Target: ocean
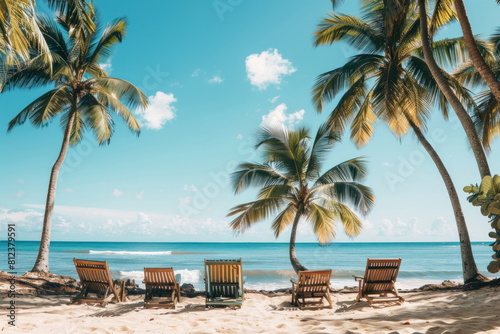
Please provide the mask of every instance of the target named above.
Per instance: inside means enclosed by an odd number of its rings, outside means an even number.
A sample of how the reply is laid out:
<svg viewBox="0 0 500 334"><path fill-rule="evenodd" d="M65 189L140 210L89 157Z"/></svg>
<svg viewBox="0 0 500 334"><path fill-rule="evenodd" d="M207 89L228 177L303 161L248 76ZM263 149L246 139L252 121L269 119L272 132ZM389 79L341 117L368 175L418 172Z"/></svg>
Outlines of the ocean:
<svg viewBox="0 0 500 334"><path fill-rule="evenodd" d="M197 290L204 290L203 271L203 259L229 259L242 258L245 287L249 289L263 290L271 290L290 287L290 279L295 277L289 259L287 243L155 243L133 242L51 242L50 267L52 273L78 278L71 259L107 260L113 278L130 278L142 285L143 267L173 267L181 283L192 283ZM332 269L332 286L336 288L356 285L352 275L363 276L367 258L403 258L398 280L398 288L405 289L418 287L431 283L440 283L444 280L463 282L459 244L450 242L434 243L404 243L334 243L324 246L313 243L298 243L296 250L300 262L310 270ZM31 269L35 261L38 249L38 242L28 241L17 241L16 246L17 250L16 271L20 274ZM492 251L486 242L475 242L472 247L479 270L487 276L494 277L485 269L491 258ZM0 264L0 270L7 270L7 257ZM0 246L6 251L6 241L1 241Z"/></svg>

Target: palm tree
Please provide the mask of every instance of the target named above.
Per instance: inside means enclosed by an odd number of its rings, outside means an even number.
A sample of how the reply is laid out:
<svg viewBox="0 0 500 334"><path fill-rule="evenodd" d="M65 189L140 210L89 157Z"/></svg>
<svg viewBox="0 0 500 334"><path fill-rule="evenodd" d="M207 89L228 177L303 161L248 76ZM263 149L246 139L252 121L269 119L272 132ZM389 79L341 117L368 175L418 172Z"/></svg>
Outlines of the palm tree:
<svg viewBox="0 0 500 334"><path fill-rule="evenodd" d="M492 143L495 138L500 135L500 104L494 95L492 91L488 89L477 93L476 96L477 107L475 110L474 119L478 133L480 134L483 146L489 151ZM472 88L483 88L487 87L479 72L471 60L461 66L453 75L459 80L459 82ZM500 80L500 29L497 29L497 32L489 39L494 48L493 53L494 57L485 57L489 68L491 68L497 80Z"/></svg>
<svg viewBox="0 0 500 334"><path fill-rule="evenodd" d="M320 243L326 243L335 239L336 223L341 222L347 235L353 237L361 233L362 221L350 207L364 215L370 211L374 201L371 189L359 183L366 177L365 163L361 158L355 158L341 163L320 174L326 154L340 138L326 125L322 125L312 141L307 128L292 130L284 126L278 127L262 128L259 134L257 148L262 148L264 163L241 163L232 176L233 186L236 194L252 186L260 187L258 199L232 208L228 216L238 215L230 224L231 228L242 233L255 223L275 216L272 226L276 238L291 224L289 252L291 264L295 271L307 270L297 259L295 245L298 224L302 220L307 220L311 225Z"/></svg>
<svg viewBox="0 0 500 334"><path fill-rule="evenodd" d="M128 127L138 135L141 129L129 108L146 107L148 98L136 87L123 79L109 77L107 72L98 64L105 60L113 46L122 39L126 31L126 20L118 19L107 25L102 32L94 30L86 31L74 22L70 22L64 14L58 14L56 22L46 17L40 17L40 27L51 52L52 60L51 64L41 61L40 56L34 57L9 78L6 88L20 87L31 88L52 83L55 88L39 97L23 109L9 124L8 131L28 121L35 127L46 126L59 115L64 128L64 134L60 152L51 172L46 202L39 253L32 272L50 273L48 258L50 242L51 219L54 207L58 174L70 144L75 145L80 142L86 129L92 130L99 144L109 143L114 130L114 124L111 112L115 113L125 120ZM89 4L89 8L94 24L97 20ZM76 30L82 33L70 33Z"/></svg>
<svg viewBox="0 0 500 334"><path fill-rule="evenodd" d="M429 26L427 18L426 0L418 0L418 4L420 21L420 28L422 49L425 60L430 72L443 94L454 110L466 134L477 163L481 178L491 174L485 152L480 139L474 126L474 123L452 88L444 72L439 66L435 60L432 48L434 48L432 41L433 34L429 30ZM438 0L437 4L441 4Z"/></svg>
<svg viewBox="0 0 500 334"><path fill-rule="evenodd" d="M488 65L486 61L483 57L479 49L471 27L463 0L453 0L454 5L456 10L456 14L463 32L464 40L472 62L480 75L490 89L492 94L499 103L500 101L500 82L494 72ZM452 1L450 0L440 0L443 1Z"/></svg>
<svg viewBox="0 0 500 334"><path fill-rule="evenodd" d="M350 58L345 65L320 75L313 90L313 99L319 112L322 111L324 103L332 101L339 93L344 92L335 108L329 116L327 123L340 134L344 133L346 125L350 123L351 137L358 147L365 145L372 137L374 130L374 124L377 118L383 120L398 136L402 136L411 128L437 166L448 191L460 237L464 281L469 282L482 277L477 269L473 256L466 224L457 193L451 178L439 156L424 135L426 117L432 104L439 103L446 117L447 106L444 98L432 77L423 59L418 56L421 52L416 5L413 1L375 1L365 3L363 19L347 15L333 15L322 20L315 35L315 45L330 44L339 41L345 41L361 53ZM451 60L451 51L460 45L458 40L437 41L434 46L443 60ZM433 16L434 30L447 23L443 16ZM466 92L458 85L454 85L467 100Z"/></svg>

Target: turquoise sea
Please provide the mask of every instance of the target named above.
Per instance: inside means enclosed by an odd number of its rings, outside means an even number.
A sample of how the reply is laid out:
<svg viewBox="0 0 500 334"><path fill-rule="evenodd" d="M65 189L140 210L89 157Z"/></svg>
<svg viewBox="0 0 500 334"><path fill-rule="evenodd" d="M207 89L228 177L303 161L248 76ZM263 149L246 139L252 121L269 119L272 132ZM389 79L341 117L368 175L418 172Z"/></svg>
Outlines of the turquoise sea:
<svg viewBox="0 0 500 334"><path fill-rule="evenodd" d="M264 289L269 290L290 287L289 279L295 276L289 261L287 243L150 243L128 242L51 242L50 268L53 273L78 278L71 259L107 260L113 277L135 279L137 283L141 283L143 276L142 271L144 267L172 267L181 278L181 283L192 283L197 290L203 290L203 259L223 259L242 258L246 287L252 289ZM398 287L403 289L417 287L430 283L439 283L446 279L461 282L461 264L459 243L334 243L327 246L321 246L315 243L297 243L297 252L300 262L309 269L333 269L332 280L332 287L354 286L355 282L351 275L363 275L367 258L403 258L402 265L398 280ZM38 249L38 242L24 241L16 243L17 253L16 271L20 274L31 269L34 263ZM492 251L486 242L475 242L472 247L478 267L482 273L490 276L485 267L490 262ZM7 270L6 256L0 266L0 270ZM6 243L2 240L0 247L6 251Z"/></svg>

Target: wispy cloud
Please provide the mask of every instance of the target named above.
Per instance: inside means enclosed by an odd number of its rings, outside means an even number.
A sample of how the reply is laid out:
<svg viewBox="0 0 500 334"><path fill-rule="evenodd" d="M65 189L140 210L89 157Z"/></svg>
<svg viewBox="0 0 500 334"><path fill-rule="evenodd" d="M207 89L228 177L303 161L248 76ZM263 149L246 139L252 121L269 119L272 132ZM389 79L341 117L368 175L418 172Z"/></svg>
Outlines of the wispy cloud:
<svg viewBox="0 0 500 334"><path fill-rule="evenodd" d="M287 126L292 127L302 120L305 112L303 109L293 113L289 114L285 112L288 109L285 103L283 103L278 105L275 109L269 111L267 115L262 116L261 126L272 127L279 125Z"/></svg>
<svg viewBox="0 0 500 334"><path fill-rule="evenodd" d="M135 197L138 199L142 199L144 194L144 191L139 191L141 192L137 193Z"/></svg>
<svg viewBox="0 0 500 334"><path fill-rule="evenodd" d="M280 98L279 94L278 96L276 96L270 99L269 102L273 104L276 102L278 102L276 101Z"/></svg>
<svg viewBox="0 0 500 334"><path fill-rule="evenodd" d="M162 129L166 122L174 118L175 116L176 109L173 105L177 100L172 93L165 93L158 91L154 96L150 96L149 99L150 104L147 109L135 111L138 116L139 114L140 121L145 128L157 130Z"/></svg>
<svg viewBox="0 0 500 334"><path fill-rule="evenodd" d="M225 80L219 76L218 77L217 75L213 77L208 80L209 83L212 84L219 84L223 82Z"/></svg>
<svg viewBox="0 0 500 334"><path fill-rule="evenodd" d="M25 193L24 191L20 191L14 194L11 194L10 197L15 198L20 198L24 197Z"/></svg>
<svg viewBox="0 0 500 334"><path fill-rule="evenodd" d="M251 84L255 86L260 90L264 90L271 84L277 85L281 84L282 80L285 75L289 75L295 72L297 69L293 67L291 62L289 60L285 59L279 54L277 49L270 49L259 54L251 54L245 60L247 76Z"/></svg>
<svg viewBox="0 0 500 334"><path fill-rule="evenodd" d="M200 75L201 71L201 69L197 68L199 69L195 69L195 70L191 75L191 77L198 77Z"/></svg>
<svg viewBox="0 0 500 334"><path fill-rule="evenodd" d="M119 197L123 195L123 192L118 189L114 189L112 195L116 197Z"/></svg>

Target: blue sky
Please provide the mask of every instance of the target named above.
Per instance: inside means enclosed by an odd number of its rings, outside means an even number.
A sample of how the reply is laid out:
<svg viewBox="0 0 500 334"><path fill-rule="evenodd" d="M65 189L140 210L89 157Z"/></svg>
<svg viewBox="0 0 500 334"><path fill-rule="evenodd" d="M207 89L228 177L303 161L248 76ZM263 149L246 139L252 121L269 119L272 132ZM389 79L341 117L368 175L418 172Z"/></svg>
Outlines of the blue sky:
<svg viewBox="0 0 500 334"><path fill-rule="evenodd" d="M136 111L143 130L138 139L119 120L110 146L98 146L89 134L80 145L71 149L60 175L53 225L52 240L141 241L219 241L226 242L275 240L266 221L242 235L234 236L228 225L230 218L225 217L231 206L254 199L255 190L234 197L228 181L229 174L239 162L259 159L252 148L254 135L261 123L269 122L317 127L335 104L325 107L325 114L317 114L311 103L310 91L316 75L342 65L353 52L341 45L312 48L312 35L318 22L331 8L328 0L299 1L233 0L199 1L151 1L139 6L136 1L96 0L95 4L103 22L125 15L129 23L127 35L105 64L113 76L127 79L143 90L150 98L151 106L144 112ZM411 133L399 140L382 124L377 124L374 139L362 149L356 149L347 136L332 151L327 163L333 165L356 156L365 156L369 163L369 176L366 183L374 189L377 205L366 219L364 232L352 241L458 241L452 210L445 188L433 163ZM35 240L39 238L49 174L60 147L62 132L57 121L43 129L35 129L27 124L7 134L7 123L26 105L48 89L9 92L0 95L2 110L0 114L0 222L17 224L19 240ZM480 180L462 129L454 117L446 123L437 113L429 123L428 136L448 168L458 189ZM493 33L500 8L492 1L485 1L480 8L467 1L473 32L485 37ZM473 241L487 240L489 225L476 209L465 202L466 194L459 191ZM500 160L500 145L495 141L489 159L494 174ZM298 241L310 242L315 239L308 226L303 224ZM358 1L350 1L339 8L342 13L357 14ZM460 33L456 23L444 32L445 36L456 36ZM337 241L351 241L342 233L338 233ZM287 232L277 241L288 241Z"/></svg>

